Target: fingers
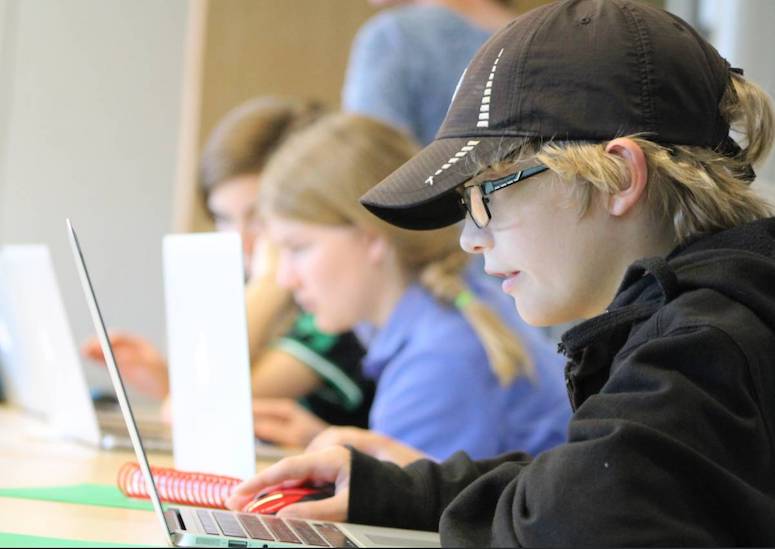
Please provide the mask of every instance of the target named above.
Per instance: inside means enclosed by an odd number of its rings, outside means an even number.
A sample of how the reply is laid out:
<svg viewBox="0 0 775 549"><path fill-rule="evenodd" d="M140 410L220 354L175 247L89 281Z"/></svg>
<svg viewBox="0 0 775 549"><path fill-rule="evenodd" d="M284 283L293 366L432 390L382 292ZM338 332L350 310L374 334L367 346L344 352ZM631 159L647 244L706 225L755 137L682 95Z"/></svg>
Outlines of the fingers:
<svg viewBox="0 0 775 549"><path fill-rule="evenodd" d="M293 399L277 398L263 398L253 400L253 409L254 417L266 417L280 419L287 419L293 416L294 413L298 412L299 405Z"/></svg>
<svg viewBox="0 0 775 549"><path fill-rule="evenodd" d="M100 361L104 362L104 358L99 342L96 337L91 337L82 344L81 349L81 354L86 357L96 361Z"/></svg>
<svg viewBox="0 0 775 549"><path fill-rule="evenodd" d="M317 501L303 502L290 505L282 509L277 513L279 517L288 518L292 518L296 517L317 520L322 520L338 522L342 522L346 521L348 509L349 490L342 490L332 497Z"/></svg>
<svg viewBox="0 0 775 549"><path fill-rule="evenodd" d="M350 451L343 448L337 447L312 454L305 454L284 459L274 464L252 478L238 485L227 502L227 506L231 509L242 509L255 495L268 487L279 485L295 485L306 482L319 483L336 483L339 488L347 487L349 482L350 462Z"/></svg>
<svg viewBox="0 0 775 549"><path fill-rule="evenodd" d="M295 439L289 431L287 421L270 418L254 418L254 431L256 436L260 439L282 445L295 445Z"/></svg>
<svg viewBox="0 0 775 549"><path fill-rule="evenodd" d="M350 443L353 437L350 434L351 428L329 427L312 440L305 450L305 452L315 452L332 446L343 445Z"/></svg>
<svg viewBox="0 0 775 549"><path fill-rule="evenodd" d="M86 357L99 362L104 362L104 355L98 338L93 336L84 342L81 348L81 354ZM118 347L134 343L136 338L125 332L111 330L109 333L110 342L115 352Z"/></svg>
<svg viewBox="0 0 775 549"><path fill-rule="evenodd" d="M370 454L374 435L371 431L354 427L330 427L312 440L305 450L307 452L314 452L322 450L326 448L337 446L350 446Z"/></svg>
<svg viewBox="0 0 775 549"><path fill-rule="evenodd" d="M283 444L287 445L296 443L292 440L290 425L296 411L296 403L288 399L258 399L253 401L254 429L256 436L261 439L279 444Z"/></svg>

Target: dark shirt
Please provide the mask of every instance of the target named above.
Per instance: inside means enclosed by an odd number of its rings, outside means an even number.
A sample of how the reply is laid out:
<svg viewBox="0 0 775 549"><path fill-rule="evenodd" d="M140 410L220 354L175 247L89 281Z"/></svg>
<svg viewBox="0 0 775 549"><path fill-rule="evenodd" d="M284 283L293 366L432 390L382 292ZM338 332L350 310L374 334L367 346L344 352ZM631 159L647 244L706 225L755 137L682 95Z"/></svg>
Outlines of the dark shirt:
<svg viewBox="0 0 775 549"><path fill-rule="evenodd" d="M361 372L361 362L366 352L352 331L341 334L328 334L317 329L313 316L302 312L289 332L276 343L277 347L290 354L315 371L323 381L323 385L300 401L310 410L327 423L335 425L350 425L364 428L368 427L369 412L374 396L375 387L373 382L365 378Z"/></svg>
<svg viewBox="0 0 775 549"><path fill-rule="evenodd" d="M767 219L692 240L665 259L642 260L631 266L608 312L581 324L564 335L562 347L568 358L566 377L574 413L569 426L569 442L535 457L517 453L486 461L473 461L461 452L440 465L423 459L403 469L353 452L349 522L439 530L444 546L615 546L638 545L708 546L775 545L775 267L775 219Z"/></svg>

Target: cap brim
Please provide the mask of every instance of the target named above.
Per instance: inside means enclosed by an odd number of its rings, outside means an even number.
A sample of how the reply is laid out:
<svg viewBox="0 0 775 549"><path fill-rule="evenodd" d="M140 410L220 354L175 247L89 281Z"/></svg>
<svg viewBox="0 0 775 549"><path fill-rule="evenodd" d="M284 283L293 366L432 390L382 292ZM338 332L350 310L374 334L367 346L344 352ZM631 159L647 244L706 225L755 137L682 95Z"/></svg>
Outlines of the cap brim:
<svg viewBox="0 0 775 549"><path fill-rule="evenodd" d="M437 139L426 147L362 197L361 202L369 211L389 223L405 229L423 230L438 229L458 222L464 218L465 212L454 189L475 175L481 169L475 158L492 158L492 153L502 145L502 137L463 137Z"/></svg>

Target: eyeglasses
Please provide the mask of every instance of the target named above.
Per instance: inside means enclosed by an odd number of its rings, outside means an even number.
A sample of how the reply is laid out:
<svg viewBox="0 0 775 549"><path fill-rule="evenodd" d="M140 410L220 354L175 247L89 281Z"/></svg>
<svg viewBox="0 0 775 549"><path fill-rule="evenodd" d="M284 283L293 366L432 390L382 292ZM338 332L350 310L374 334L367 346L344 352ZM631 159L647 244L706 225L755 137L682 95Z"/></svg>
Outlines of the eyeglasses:
<svg viewBox="0 0 775 549"><path fill-rule="evenodd" d="M533 167L528 168L494 180L485 181L481 183L463 187L461 194L461 203L478 228L485 228L489 223L492 217L488 204L489 200L488 196L496 191L503 189L518 182L548 170L547 166L540 164Z"/></svg>

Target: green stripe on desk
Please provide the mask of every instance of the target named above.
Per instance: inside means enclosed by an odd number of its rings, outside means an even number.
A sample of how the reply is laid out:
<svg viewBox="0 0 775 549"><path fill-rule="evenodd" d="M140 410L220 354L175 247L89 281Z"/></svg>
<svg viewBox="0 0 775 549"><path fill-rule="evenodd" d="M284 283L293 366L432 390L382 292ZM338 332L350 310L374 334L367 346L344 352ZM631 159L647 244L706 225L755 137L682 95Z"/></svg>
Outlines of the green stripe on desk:
<svg viewBox="0 0 775 549"><path fill-rule="evenodd" d="M117 487L111 485L91 484L77 484L73 485L50 487L18 488L0 488L0 497L28 499L99 506L152 511L152 506L149 501L129 498L123 495Z"/></svg>
<svg viewBox="0 0 775 549"><path fill-rule="evenodd" d="M133 545L104 542L85 541L33 536L0 532L0 547L89 547L153 547L146 545Z"/></svg>

